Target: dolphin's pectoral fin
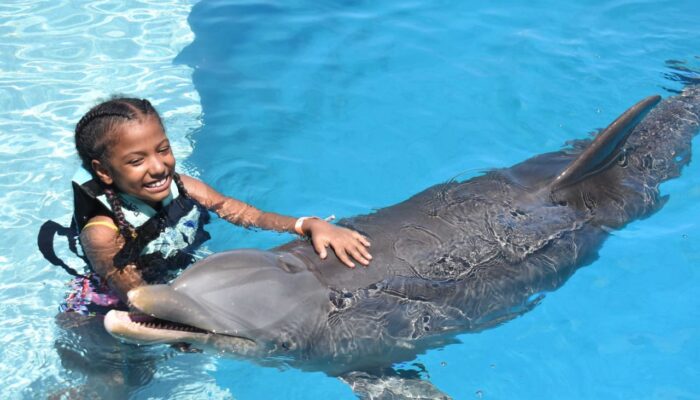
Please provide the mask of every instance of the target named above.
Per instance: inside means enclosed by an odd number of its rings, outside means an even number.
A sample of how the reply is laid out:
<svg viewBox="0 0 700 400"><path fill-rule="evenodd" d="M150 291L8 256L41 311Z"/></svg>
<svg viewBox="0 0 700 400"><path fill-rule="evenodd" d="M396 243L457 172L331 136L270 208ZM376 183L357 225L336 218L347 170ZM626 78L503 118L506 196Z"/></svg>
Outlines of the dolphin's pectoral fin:
<svg viewBox="0 0 700 400"><path fill-rule="evenodd" d="M597 136L579 156L575 159L549 184L549 188L552 192L578 182L590 176L607 168L618 157L620 148L632 130L660 100L660 96L656 95L645 98L627 110L601 132Z"/></svg>
<svg viewBox="0 0 700 400"><path fill-rule="evenodd" d="M431 382L421 379L417 376L403 376L392 369L388 369L376 374L362 371L355 371L344 374L338 377L341 380L350 386L354 393L362 400L406 400L411 399L432 400L436 399L441 400L447 400L452 398L436 388Z"/></svg>

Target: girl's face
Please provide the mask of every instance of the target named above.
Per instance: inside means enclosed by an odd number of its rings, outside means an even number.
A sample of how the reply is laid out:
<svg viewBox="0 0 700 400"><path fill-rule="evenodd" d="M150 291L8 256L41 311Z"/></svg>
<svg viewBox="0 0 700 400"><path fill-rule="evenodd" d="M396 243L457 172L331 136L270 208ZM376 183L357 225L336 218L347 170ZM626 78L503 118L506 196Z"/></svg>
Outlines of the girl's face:
<svg viewBox="0 0 700 400"><path fill-rule="evenodd" d="M134 120L117 125L116 130L112 135L117 135L115 143L109 149L105 162L93 160L92 165L98 176L105 184L116 186L120 191L136 197L155 207L170 194L170 189L176 162L171 150L169 142L157 118L148 116L142 120Z"/></svg>

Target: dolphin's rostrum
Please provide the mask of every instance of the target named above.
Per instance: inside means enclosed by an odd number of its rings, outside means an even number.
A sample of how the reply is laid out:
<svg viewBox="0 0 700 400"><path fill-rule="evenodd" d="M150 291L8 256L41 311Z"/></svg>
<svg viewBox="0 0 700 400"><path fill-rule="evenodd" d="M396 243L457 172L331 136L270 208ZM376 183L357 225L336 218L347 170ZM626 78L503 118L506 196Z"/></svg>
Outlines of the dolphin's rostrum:
<svg viewBox="0 0 700 400"><path fill-rule="evenodd" d="M539 155L507 169L495 169L468 181L438 184L397 205L338 222L368 235L372 243L373 262L369 268L347 269L333 256L321 261L308 242L298 240L269 251L239 250L212 255L191 267L169 285L144 286L128 293L133 307L154 318L112 311L105 319L106 329L116 337L139 343L187 342L271 365L282 363L306 370L319 370L342 378L363 398L435 398L447 396L425 381L403 378L391 371L391 364L412 359L420 352L452 342L457 334L483 330L518 316L535 306L546 292L559 288L578 268L593 261L609 232L659 209L666 199L659 195L659 183L677 176L690 159L691 143L700 122L700 87L687 87L682 94L661 101L657 95L638 102L593 139L578 140L562 151Z"/></svg>

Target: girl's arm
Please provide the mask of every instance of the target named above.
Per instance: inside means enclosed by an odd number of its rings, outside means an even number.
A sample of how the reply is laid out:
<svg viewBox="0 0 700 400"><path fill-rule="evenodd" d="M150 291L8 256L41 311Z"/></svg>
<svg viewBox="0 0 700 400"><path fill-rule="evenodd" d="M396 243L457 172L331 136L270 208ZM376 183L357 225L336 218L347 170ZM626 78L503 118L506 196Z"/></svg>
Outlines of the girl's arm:
<svg viewBox="0 0 700 400"><path fill-rule="evenodd" d="M205 183L190 177L181 175L182 182L191 197L210 210L231 223L245 227L255 226L263 229L274 230L279 232L300 233L295 229L298 219L273 213L261 211L254 207L241 201L222 195ZM339 259L349 267L355 266L350 257L364 265L368 265L371 257L367 249L370 245L368 239L354 231L333 225L316 218L310 218L300 221L298 228L302 233L311 237L312 243L317 253L325 259L327 255L326 248L330 246L335 252Z"/></svg>
<svg viewBox="0 0 700 400"><path fill-rule="evenodd" d="M122 302L128 304L127 294L130 289L146 284L135 265L128 265L123 268L115 268L113 261L114 257L124 245L124 240L118 231L115 221L105 216L97 216L90 219L80 234L80 240L83 250L95 272L102 278L106 280L110 288L114 290Z"/></svg>
<svg viewBox="0 0 700 400"><path fill-rule="evenodd" d="M188 176L180 175L183 183L189 195L198 202L208 209L214 212L220 217L234 224L246 227L254 226L259 228L281 232L294 232L294 227L296 222L295 218L285 216L273 213L263 212L248 204L230 197L224 196L203 182Z"/></svg>

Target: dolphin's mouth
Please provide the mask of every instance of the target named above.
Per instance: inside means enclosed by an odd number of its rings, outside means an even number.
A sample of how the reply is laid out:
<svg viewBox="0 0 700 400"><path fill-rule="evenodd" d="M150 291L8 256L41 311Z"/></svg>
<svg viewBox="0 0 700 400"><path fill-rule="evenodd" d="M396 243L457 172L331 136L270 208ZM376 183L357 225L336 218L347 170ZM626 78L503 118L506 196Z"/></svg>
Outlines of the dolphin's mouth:
<svg viewBox="0 0 700 400"><path fill-rule="evenodd" d="M213 332L185 324L157 318L141 312L111 310L105 315L104 326L108 333L114 337L128 343L143 345L168 344L178 344L183 343L194 344L203 348L213 348L217 350L226 351L242 354L252 351L256 348L256 342L248 338Z"/></svg>
<svg viewBox="0 0 700 400"><path fill-rule="evenodd" d="M139 312L111 310L105 315L104 324L105 328L111 335L128 342L139 344L147 344L170 343L181 341L195 341L202 342L213 333L185 324L159 319Z"/></svg>
<svg viewBox="0 0 700 400"><path fill-rule="evenodd" d="M156 318L139 312L129 311L120 316L122 318L127 317L131 323L136 324L148 329L165 330L189 332L208 334L209 332L205 330L188 325Z"/></svg>
<svg viewBox="0 0 700 400"><path fill-rule="evenodd" d="M106 314L103 322L106 330L112 336L125 342L143 345L185 343L194 344L202 348L213 348L217 351L227 351L239 354L246 354L257 349L256 340L240 335L237 330L228 329L220 324L211 323L205 318L208 313L206 309L200 306L186 295L179 292L169 285L160 285L144 285L130 290L127 294L129 299L130 311L111 310Z"/></svg>

